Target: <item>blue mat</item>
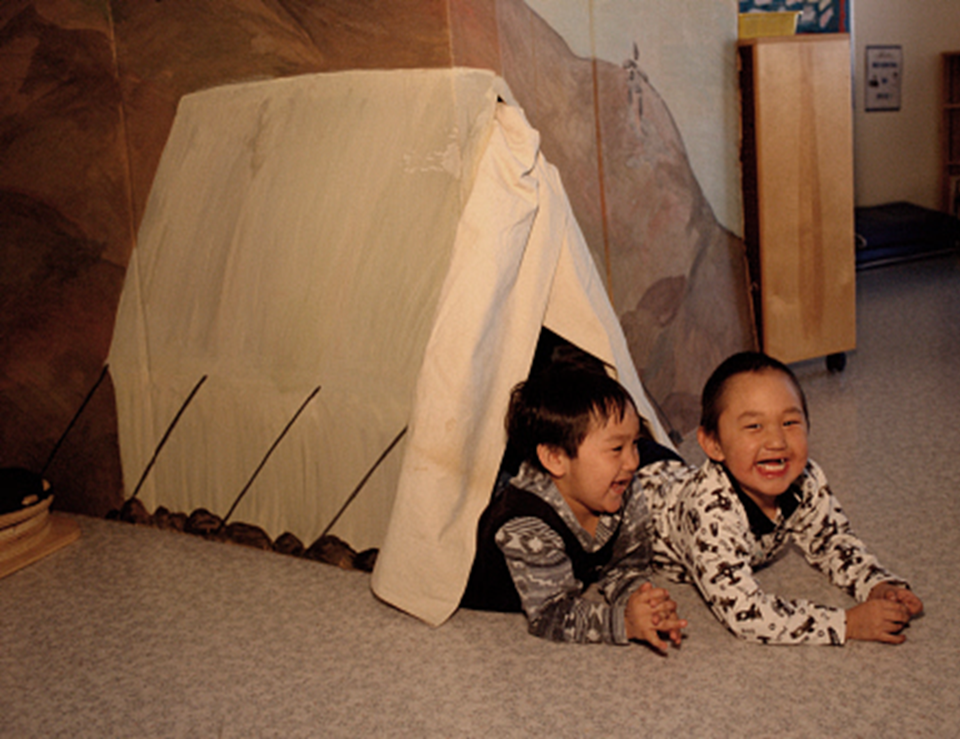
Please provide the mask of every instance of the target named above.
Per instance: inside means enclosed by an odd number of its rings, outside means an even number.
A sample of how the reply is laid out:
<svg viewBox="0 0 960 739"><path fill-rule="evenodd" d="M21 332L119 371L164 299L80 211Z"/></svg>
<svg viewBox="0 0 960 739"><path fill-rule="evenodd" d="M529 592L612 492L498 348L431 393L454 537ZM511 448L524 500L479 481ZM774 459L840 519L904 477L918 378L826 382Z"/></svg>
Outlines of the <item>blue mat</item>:
<svg viewBox="0 0 960 739"><path fill-rule="evenodd" d="M960 220L945 213L929 209L907 202L896 202L883 205L855 208L855 226L857 238L856 261L858 269L893 263L938 254L957 249L960 244Z"/></svg>

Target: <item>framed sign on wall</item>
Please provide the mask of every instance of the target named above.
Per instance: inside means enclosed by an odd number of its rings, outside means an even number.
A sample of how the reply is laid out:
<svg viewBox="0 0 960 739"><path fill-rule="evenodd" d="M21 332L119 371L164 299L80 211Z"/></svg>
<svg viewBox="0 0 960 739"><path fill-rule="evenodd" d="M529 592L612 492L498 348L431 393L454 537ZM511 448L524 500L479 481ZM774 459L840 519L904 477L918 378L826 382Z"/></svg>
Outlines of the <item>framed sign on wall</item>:
<svg viewBox="0 0 960 739"><path fill-rule="evenodd" d="M898 46L866 46L866 60L865 111L892 111L899 110L901 105L902 48Z"/></svg>

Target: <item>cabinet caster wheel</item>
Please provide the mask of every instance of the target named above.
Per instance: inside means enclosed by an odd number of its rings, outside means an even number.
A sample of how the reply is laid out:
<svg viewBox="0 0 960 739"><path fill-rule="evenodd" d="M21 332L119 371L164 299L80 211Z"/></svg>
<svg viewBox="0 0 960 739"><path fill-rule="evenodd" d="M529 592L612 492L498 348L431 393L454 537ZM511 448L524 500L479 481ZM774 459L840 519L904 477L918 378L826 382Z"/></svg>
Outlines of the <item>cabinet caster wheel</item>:
<svg viewBox="0 0 960 739"><path fill-rule="evenodd" d="M826 365L829 372L841 372L845 369L846 363L846 353L834 353L836 354L831 354L826 357Z"/></svg>

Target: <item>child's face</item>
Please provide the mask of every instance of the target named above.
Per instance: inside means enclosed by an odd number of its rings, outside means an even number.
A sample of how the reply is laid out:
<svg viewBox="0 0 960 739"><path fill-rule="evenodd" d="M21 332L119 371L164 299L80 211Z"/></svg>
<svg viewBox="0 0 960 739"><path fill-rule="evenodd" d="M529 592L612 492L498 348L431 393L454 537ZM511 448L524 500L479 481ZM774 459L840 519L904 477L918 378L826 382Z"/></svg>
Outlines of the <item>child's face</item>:
<svg viewBox="0 0 960 739"><path fill-rule="evenodd" d="M698 438L707 455L713 460L723 462L747 494L760 502L772 504L775 497L783 493L802 472L807 463L808 453L807 424L799 394L788 377L777 369L738 374L730 378L722 397L723 408L719 417L718 436L707 435L701 428Z"/></svg>
<svg viewBox="0 0 960 739"><path fill-rule="evenodd" d="M570 458L560 450L553 450L553 466L547 465L557 487L581 524L592 533L599 515L603 513L614 513L620 509L624 494L640 461L636 445L640 432L639 416L629 403L622 419L611 417L605 422L595 419L579 448L577 458Z"/></svg>

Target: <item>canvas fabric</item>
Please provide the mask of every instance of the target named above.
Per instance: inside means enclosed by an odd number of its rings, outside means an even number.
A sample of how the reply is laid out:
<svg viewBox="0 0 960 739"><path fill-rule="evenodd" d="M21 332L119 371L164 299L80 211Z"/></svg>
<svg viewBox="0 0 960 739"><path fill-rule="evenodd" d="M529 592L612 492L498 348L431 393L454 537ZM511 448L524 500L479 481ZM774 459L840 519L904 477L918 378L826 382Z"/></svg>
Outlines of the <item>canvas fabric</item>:
<svg viewBox="0 0 960 739"><path fill-rule="evenodd" d="M390 525L373 574L372 588L382 599L438 626L455 611L467 582L474 554L477 522L491 495L505 444L503 421L512 387L527 376L542 325L615 367L618 378L636 399L639 412L649 420L656 440L671 445L642 388L618 320L570 206L556 168L543 159L538 135L517 106L498 104L490 139L479 165L477 177L459 225L451 263L417 385L408 441Z"/></svg>
<svg viewBox="0 0 960 739"><path fill-rule="evenodd" d="M207 376L164 444L138 495L151 512L158 506L188 513L200 507L225 516L297 409L317 386L321 388L277 446L230 518L260 526L273 538L288 530L309 546L329 524L369 470L409 421L415 385L450 259L456 231L492 121L497 98L510 99L505 84L491 72L464 69L349 71L245 83L195 93L183 97L159 164L125 281L108 360L116 394L125 493L130 495L193 386ZM401 440L364 486L331 531L357 549L380 545L385 533L405 442Z"/></svg>

